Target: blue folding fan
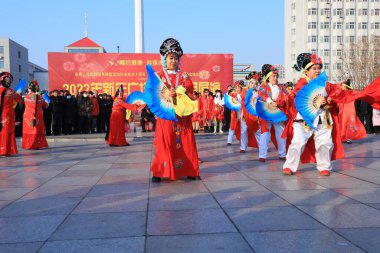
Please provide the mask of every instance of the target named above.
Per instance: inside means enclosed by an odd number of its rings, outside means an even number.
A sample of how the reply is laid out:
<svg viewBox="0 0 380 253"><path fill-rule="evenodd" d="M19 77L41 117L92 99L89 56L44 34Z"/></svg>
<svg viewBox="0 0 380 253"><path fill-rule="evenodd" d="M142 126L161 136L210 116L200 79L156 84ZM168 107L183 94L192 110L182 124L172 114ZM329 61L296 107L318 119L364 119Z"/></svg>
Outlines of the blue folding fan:
<svg viewBox="0 0 380 253"><path fill-rule="evenodd" d="M226 107L233 111L239 111L241 108L241 104L237 99L232 97L226 93L224 96L224 100Z"/></svg>
<svg viewBox="0 0 380 253"><path fill-rule="evenodd" d="M50 99L48 95L48 91L45 91L43 95L42 96L43 100L47 103L50 104Z"/></svg>
<svg viewBox="0 0 380 253"><path fill-rule="evenodd" d="M295 105L298 111L309 127L313 128L313 123L321 106L321 102L327 95L325 88L327 76L325 71L319 75L319 76L312 80L298 91L295 98Z"/></svg>
<svg viewBox="0 0 380 253"><path fill-rule="evenodd" d="M140 91L135 91L131 93L130 93L126 99L126 101L125 102L129 104L146 104L145 99L145 94Z"/></svg>
<svg viewBox="0 0 380 253"><path fill-rule="evenodd" d="M27 85L25 80L23 79L21 79L14 89L15 92L17 93L24 92L26 88Z"/></svg>
<svg viewBox="0 0 380 253"><path fill-rule="evenodd" d="M169 95L170 91L164 83L160 79L156 74L154 70L150 64L146 66L148 77L145 88L145 97L146 103L151 111L159 118L167 120L178 121L176 117L173 103L172 99Z"/></svg>
<svg viewBox="0 0 380 253"><path fill-rule="evenodd" d="M253 94L253 88L250 88L247 93L245 97L245 107L248 112L252 115L254 116L258 116L256 109L256 103L257 97L254 97Z"/></svg>
<svg viewBox="0 0 380 253"><path fill-rule="evenodd" d="M259 117L267 121L274 122L272 123L278 124L278 123L286 121L287 119L286 115L277 107L275 107L266 102L262 101L262 99L258 97L256 104L256 110Z"/></svg>

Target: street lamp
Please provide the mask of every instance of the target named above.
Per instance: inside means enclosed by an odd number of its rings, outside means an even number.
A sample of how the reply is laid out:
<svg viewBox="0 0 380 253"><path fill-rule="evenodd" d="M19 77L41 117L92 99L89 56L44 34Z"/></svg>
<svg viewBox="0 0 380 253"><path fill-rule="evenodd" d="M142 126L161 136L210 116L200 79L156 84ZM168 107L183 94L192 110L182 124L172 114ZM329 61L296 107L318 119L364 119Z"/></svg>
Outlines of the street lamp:
<svg viewBox="0 0 380 253"><path fill-rule="evenodd" d="M117 52L119 55L119 46L117 46Z"/></svg>

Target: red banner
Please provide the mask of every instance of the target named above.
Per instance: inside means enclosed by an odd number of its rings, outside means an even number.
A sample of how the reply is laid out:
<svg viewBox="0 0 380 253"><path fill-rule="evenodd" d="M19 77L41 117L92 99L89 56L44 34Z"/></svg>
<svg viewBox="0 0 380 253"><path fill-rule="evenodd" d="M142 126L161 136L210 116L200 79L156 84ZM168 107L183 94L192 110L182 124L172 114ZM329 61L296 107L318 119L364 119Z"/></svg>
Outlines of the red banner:
<svg viewBox="0 0 380 253"><path fill-rule="evenodd" d="M160 55L154 54L98 53L48 53L49 86L49 90L69 90L71 94L83 91L97 90L101 93L105 93L114 95L118 86L123 85L126 95L135 90L143 91L147 77L145 66L150 63L156 71L162 70ZM226 90L227 85L232 84L233 80L233 54L184 54L181 58L181 69L189 74L194 84L195 91L203 91L204 87L213 90L219 89Z"/></svg>

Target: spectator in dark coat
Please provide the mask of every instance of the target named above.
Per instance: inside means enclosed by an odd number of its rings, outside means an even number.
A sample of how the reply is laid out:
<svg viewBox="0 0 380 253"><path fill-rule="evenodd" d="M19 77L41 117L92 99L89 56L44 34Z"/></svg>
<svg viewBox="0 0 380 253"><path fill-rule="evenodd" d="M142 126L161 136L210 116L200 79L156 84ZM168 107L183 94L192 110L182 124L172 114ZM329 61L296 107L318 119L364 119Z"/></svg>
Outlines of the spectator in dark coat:
<svg viewBox="0 0 380 253"><path fill-rule="evenodd" d="M70 95L72 94L68 93L67 93L64 101L63 114L63 132L65 135L74 133L74 128L76 124L76 120L78 112L78 107L76 98Z"/></svg>
<svg viewBox="0 0 380 253"><path fill-rule="evenodd" d="M58 90L54 90L53 93L53 97L52 95L50 105L52 108L52 123L53 121L52 127L53 135L60 135L62 132L62 128L63 108L63 97L59 96L58 94Z"/></svg>
<svg viewBox="0 0 380 253"><path fill-rule="evenodd" d="M82 92L81 97L78 101L78 105L79 125L79 132L83 134L87 134L89 133L91 112L93 107L93 105L89 97L88 96L87 91L83 91L85 92Z"/></svg>
<svg viewBox="0 0 380 253"><path fill-rule="evenodd" d="M356 100L355 102L355 106L356 112L360 120L363 124L366 130L367 134L373 133L374 131L372 121L372 115L373 109L368 102L360 100Z"/></svg>

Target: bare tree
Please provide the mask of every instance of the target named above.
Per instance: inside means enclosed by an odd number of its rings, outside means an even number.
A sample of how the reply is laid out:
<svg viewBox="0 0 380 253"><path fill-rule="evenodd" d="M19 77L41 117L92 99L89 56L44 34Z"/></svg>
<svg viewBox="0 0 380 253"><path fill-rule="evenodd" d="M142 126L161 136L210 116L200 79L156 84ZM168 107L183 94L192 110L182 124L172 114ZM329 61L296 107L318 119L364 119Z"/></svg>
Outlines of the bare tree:
<svg viewBox="0 0 380 253"><path fill-rule="evenodd" d="M350 79L354 89L362 90L365 87L372 81L376 78L380 76L380 36L371 36L369 40L367 36L363 36L360 41L355 43L351 43L348 48L344 51L343 56L343 69L340 74L343 80Z"/></svg>

